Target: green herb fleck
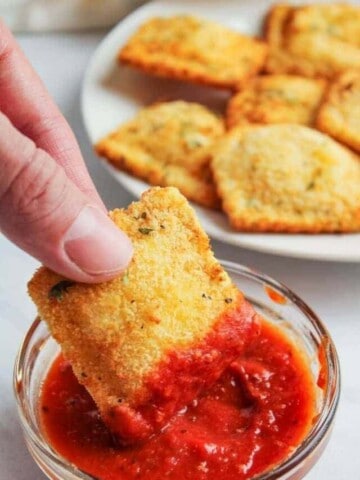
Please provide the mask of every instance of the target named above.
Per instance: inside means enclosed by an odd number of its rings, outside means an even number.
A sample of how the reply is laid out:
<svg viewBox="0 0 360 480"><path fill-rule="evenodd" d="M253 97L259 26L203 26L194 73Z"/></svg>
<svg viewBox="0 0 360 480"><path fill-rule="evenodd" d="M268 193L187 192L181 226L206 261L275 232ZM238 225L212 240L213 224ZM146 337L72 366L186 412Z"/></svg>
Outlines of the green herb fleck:
<svg viewBox="0 0 360 480"><path fill-rule="evenodd" d="M141 233L145 235L149 235L153 230L154 232L154 229L145 227L141 227L137 230Z"/></svg>
<svg viewBox="0 0 360 480"><path fill-rule="evenodd" d="M314 180L310 182L309 183L306 188L306 190L311 190L313 189L315 185L315 181Z"/></svg>
<svg viewBox="0 0 360 480"><path fill-rule="evenodd" d="M129 281L129 276L127 272L123 275L122 280L122 282L124 285L128 285Z"/></svg>
<svg viewBox="0 0 360 480"><path fill-rule="evenodd" d="M258 209L260 205L259 204L259 200L255 198L248 198L246 202L246 207L255 209L256 210Z"/></svg>
<svg viewBox="0 0 360 480"><path fill-rule="evenodd" d="M202 295L202 298L206 298L210 300L212 300L212 297L210 295L206 295L204 292Z"/></svg>
<svg viewBox="0 0 360 480"><path fill-rule="evenodd" d="M188 121L182 121L180 127L180 136L183 137L190 131L193 127L192 123Z"/></svg>
<svg viewBox="0 0 360 480"><path fill-rule="evenodd" d="M186 146L190 149L195 149L204 146L209 143L209 141L207 137L199 132L194 131L193 132L189 132L189 133L184 135L184 139Z"/></svg>
<svg viewBox="0 0 360 480"><path fill-rule="evenodd" d="M268 89L262 93L263 96L271 98L279 97L282 98L284 97L284 91L280 89Z"/></svg>
<svg viewBox="0 0 360 480"><path fill-rule="evenodd" d="M290 93L280 89L270 89L268 90L263 92L263 97L271 99L280 100L280 99L290 104L297 104L298 102L298 98L290 94Z"/></svg>
<svg viewBox="0 0 360 480"><path fill-rule="evenodd" d="M340 33L338 25L334 24L329 24L327 29L327 33L331 36L338 37L340 38L341 36L341 31Z"/></svg>
<svg viewBox="0 0 360 480"><path fill-rule="evenodd" d="M67 280L62 280L53 286L50 290L48 294L49 299L53 298L59 301L61 301L63 298L64 293L67 293L68 289L74 285L75 285L75 282Z"/></svg>
<svg viewBox="0 0 360 480"><path fill-rule="evenodd" d="M198 139L187 139L186 142L187 147L191 149L194 149L199 147L203 145L202 144Z"/></svg>

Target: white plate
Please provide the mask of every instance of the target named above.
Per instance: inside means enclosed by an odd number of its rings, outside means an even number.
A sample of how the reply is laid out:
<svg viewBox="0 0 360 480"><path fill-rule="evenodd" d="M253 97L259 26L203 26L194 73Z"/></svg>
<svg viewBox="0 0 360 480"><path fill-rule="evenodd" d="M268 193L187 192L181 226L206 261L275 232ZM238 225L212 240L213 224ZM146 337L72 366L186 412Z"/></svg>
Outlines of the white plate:
<svg viewBox="0 0 360 480"><path fill-rule="evenodd" d="M94 54L85 75L82 94L82 112L85 125L92 144L122 123L133 117L140 108L159 99L168 99L183 98L187 100L198 101L218 110L223 108L228 94L209 88L193 86L179 82L147 76L127 67L120 67L115 60L117 52L135 29L149 17L171 15L178 13L192 13L215 20L244 33L255 34L259 32L263 16L271 1L267 0L253 1L238 0L206 1L175 0L171 1L154 1L140 8L122 21L107 35ZM252 234L235 232L230 229L224 214L195 206L198 215L203 226L210 236L225 243L265 252L309 259L354 262L360 262L360 234L331 235ZM128 190L137 197L148 188L147 184L117 170L103 161L111 174Z"/></svg>

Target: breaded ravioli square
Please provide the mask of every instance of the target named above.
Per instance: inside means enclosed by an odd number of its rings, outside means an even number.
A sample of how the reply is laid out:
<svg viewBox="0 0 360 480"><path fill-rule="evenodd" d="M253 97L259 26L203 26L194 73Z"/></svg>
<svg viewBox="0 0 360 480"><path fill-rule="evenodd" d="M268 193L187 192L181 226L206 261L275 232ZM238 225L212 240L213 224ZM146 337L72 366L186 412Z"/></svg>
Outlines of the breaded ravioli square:
<svg viewBox="0 0 360 480"><path fill-rule="evenodd" d="M179 16L151 18L140 27L121 50L119 54L120 62L140 69L145 72L159 76L171 78L228 89L233 89L237 85L258 72L264 64L267 52L267 45L261 41L241 34L214 22L187 15L177 15Z"/></svg>
<svg viewBox="0 0 360 480"><path fill-rule="evenodd" d="M360 47L360 9L359 5L354 5L348 4L344 3L333 3L306 5L295 8L291 20L291 31L298 33L319 33L324 34L350 44Z"/></svg>
<svg viewBox="0 0 360 480"><path fill-rule="evenodd" d="M326 135L304 126L293 124L280 124L256 127L239 127L230 131L223 140L219 141L211 164L219 194L222 199L223 208L229 218L231 224L236 230L245 231L318 233L323 232L355 232L360 230L360 164L359 157Z"/></svg>
<svg viewBox="0 0 360 480"><path fill-rule="evenodd" d="M247 83L237 94L232 97L228 103L226 113L226 121L228 128L232 128L237 125L258 124L287 123L295 123L307 125L313 125L324 91L326 85L325 81L318 79L313 79L292 75L269 75L256 77Z"/></svg>
<svg viewBox="0 0 360 480"><path fill-rule="evenodd" d="M283 39L285 26L288 18L295 7L285 3L283 4L276 4L271 7L268 12L265 18L264 29L265 38L269 43L272 47L281 47L283 43Z"/></svg>
<svg viewBox="0 0 360 480"><path fill-rule="evenodd" d="M338 4L296 7L287 5L276 5L270 10L265 25L265 34L270 46L270 50L265 70L271 73L294 73L311 77L322 77L330 79L347 69L360 67L360 6Z"/></svg>
<svg viewBox="0 0 360 480"><path fill-rule="evenodd" d="M131 238L134 249L132 261L124 274L103 284L75 284L44 267L37 272L29 284L29 292L38 309L40 317L47 322L51 333L60 345L64 355L70 362L79 382L85 386L97 404L103 419L121 443L125 445L143 440L164 426L172 416L218 379L227 366L241 353L245 345L258 331L256 313L215 258L209 246L209 239L199 224L191 207L177 189L154 187L143 194L140 201L132 203L127 209L114 210L110 215L115 224Z"/></svg>
<svg viewBox="0 0 360 480"><path fill-rule="evenodd" d="M340 73L350 68L360 68L360 48L344 41L340 40L333 36L320 33L299 33L291 34L290 32L287 42L287 49L290 54L294 56L297 65L294 69L299 73L307 76L327 78L331 79Z"/></svg>
<svg viewBox="0 0 360 480"><path fill-rule="evenodd" d="M180 101L174 101L152 105L140 111L134 119L122 125L115 131L99 141L95 147L98 154L104 157L116 167L148 182L153 185L164 186L175 186L189 199L207 207L219 208L219 200L213 182L209 166L209 149L214 141L223 134L224 129L223 120L202 105Z"/></svg>
<svg viewBox="0 0 360 480"><path fill-rule="evenodd" d="M360 71L351 70L344 73L332 83L329 89L325 100L321 107L318 115L316 124L319 129L327 133L339 141L347 145L356 151L360 153Z"/></svg>
<svg viewBox="0 0 360 480"><path fill-rule="evenodd" d="M264 68L266 72L276 74L297 73L302 74L301 69L297 70L297 63L295 58L286 51L285 44L285 33L287 25L295 8L288 4L276 4L271 7L266 16L264 24L264 35L269 45L269 51Z"/></svg>

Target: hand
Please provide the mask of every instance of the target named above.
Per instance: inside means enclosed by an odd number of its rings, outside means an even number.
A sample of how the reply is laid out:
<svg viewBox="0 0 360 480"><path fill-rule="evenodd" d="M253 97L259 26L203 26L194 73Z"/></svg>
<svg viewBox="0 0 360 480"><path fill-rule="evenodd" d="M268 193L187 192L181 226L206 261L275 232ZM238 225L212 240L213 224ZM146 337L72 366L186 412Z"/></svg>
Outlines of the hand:
<svg viewBox="0 0 360 480"><path fill-rule="evenodd" d="M9 239L53 270L73 280L90 283L109 280L125 269L132 255L132 247L129 238L111 222L90 178L74 136L69 126L49 96L41 81L30 65L6 26L0 20L0 229Z"/></svg>

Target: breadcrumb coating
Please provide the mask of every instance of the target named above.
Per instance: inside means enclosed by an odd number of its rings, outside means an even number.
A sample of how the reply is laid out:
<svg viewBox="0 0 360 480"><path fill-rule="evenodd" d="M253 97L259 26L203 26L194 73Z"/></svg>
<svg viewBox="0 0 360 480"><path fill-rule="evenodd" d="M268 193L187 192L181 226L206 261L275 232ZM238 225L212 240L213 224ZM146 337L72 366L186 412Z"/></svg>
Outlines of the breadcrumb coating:
<svg viewBox="0 0 360 480"><path fill-rule="evenodd" d="M326 133L360 153L360 71L351 70L346 72L341 75L333 82L328 90L325 100L320 109L316 123L317 128Z"/></svg>
<svg viewBox="0 0 360 480"><path fill-rule="evenodd" d="M224 133L223 120L205 107L199 104L182 101L174 101L156 104L143 109L138 113L134 119L122 125L115 131L99 141L95 147L98 154L104 157L116 167L144 180L153 185L177 187L189 199L209 208L219 208L219 200L213 182L209 165L210 149L213 142Z"/></svg>
<svg viewBox="0 0 360 480"><path fill-rule="evenodd" d="M157 17L147 20L133 35L119 53L119 61L137 68L145 72L159 76L171 78L228 89L235 89L237 85L258 72L263 67L267 53L267 46L264 42L241 34L214 22L187 15L179 15L170 17Z"/></svg>
<svg viewBox="0 0 360 480"><path fill-rule="evenodd" d="M300 6L296 7L283 4L273 6L268 15L265 24L265 36L271 46L265 70L271 73L293 73L311 77L321 77L331 79L338 74L350 68L360 68L360 7L355 5L340 4Z"/></svg>
<svg viewBox="0 0 360 480"><path fill-rule="evenodd" d="M217 145L212 162L214 177L223 206L231 224L236 230L274 232L305 232L309 233L332 232L355 232L360 230L360 164L359 157L326 135L304 126L292 124L279 124L266 126L235 128Z"/></svg>
<svg viewBox="0 0 360 480"><path fill-rule="evenodd" d="M114 210L110 215L115 224L129 235L134 245L134 256L126 272L113 280L100 284L73 284L43 266L29 283L29 292L38 309L40 317L47 322L51 333L60 345L65 357L69 360L78 379L88 390L97 404L103 418L124 445L145 439L169 420L173 414L192 400L203 389L216 380L227 366L241 351L255 320L255 313L213 255L208 238L200 226L191 207L177 189L155 187L144 193L139 202L134 202L126 209Z"/></svg>
<svg viewBox="0 0 360 480"><path fill-rule="evenodd" d="M319 79L313 79L292 75L267 75L255 77L250 81L235 95L231 98L227 106L226 117L227 128L232 128L238 125L284 123L296 123L310 126L314 123L319 106L325 90L326 82Z"/></svg>

